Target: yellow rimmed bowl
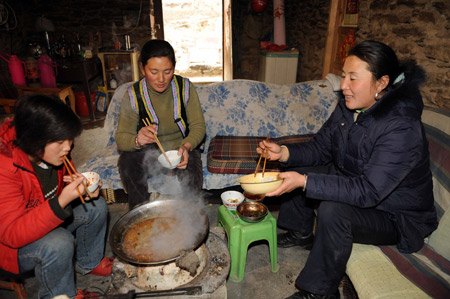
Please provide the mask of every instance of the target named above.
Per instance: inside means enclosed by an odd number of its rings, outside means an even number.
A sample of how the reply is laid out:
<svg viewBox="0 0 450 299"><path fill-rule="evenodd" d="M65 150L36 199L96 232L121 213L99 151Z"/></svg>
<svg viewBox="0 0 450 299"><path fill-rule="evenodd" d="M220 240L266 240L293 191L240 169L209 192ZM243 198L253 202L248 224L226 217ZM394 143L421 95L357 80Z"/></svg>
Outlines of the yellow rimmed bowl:
<svg viewBox="0 0 450 299"><path fill-rule="evenodd" d="M277 176L281 172L265 172L263 178L261 173L257 173L256 176L254 174L250 174L239 178L237 180L240 184L243 190L251 194L265 194L273 191L279 187L282 184L283 180Z"/></svg>

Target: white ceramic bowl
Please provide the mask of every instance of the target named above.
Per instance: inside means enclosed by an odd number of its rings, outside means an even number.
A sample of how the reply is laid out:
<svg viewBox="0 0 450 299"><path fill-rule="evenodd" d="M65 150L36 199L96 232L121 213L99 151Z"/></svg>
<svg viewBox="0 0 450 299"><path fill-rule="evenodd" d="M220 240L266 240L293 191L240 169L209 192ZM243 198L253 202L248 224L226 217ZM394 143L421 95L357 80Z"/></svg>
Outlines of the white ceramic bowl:
<svg viewBox="0 0 450 299"><path fill-rule="evenodd" d="M100 178L99 174L95 172L85 172L81 174L86 178L88 182L87 186L89 191L92 192L93 192L97 189L99 184Z"/></svg>
<svg viewBox="0 0 450 299"><path fill-rule="evenodd" d="M249 193L254 194L265 194L273 191L279 187L283 183L283 179L278 178L279 172L265 172L263 178L261 173L257 173L256 176L254 174L250 174L239 178L237 180L241 185L242 188Z"/></svg>
<svg viewBox="0 0 450 299"><path fill-rule="evenodd" d="M228 209L232 210L236 210L237 206L244 201L245 197L244 196L241 192L235 191L226 191L221 194L221 198L223 203Z"/></svg>
<svg viewBox="0 0 450 299"><path fill-rule="evenodd" d="M166 168L173 169L180 163L182 155L178 155L178 151L176 150L170 150L172 151L167 151L165 152L172 166L171 167L162 153L158 158L159 163Z"/></svg>

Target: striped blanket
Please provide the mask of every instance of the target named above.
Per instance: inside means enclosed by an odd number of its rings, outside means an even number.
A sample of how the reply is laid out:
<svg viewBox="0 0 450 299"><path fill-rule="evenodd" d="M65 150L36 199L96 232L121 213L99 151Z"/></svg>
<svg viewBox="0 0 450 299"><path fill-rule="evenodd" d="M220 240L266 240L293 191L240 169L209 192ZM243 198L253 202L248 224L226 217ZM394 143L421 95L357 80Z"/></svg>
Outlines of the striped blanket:
<svg viewBox="0 0 450 299"><path fill-rule="evenodd" d="M208 149L207 160L207 168L210 173L215 173L249 174L255 171L259 157L256 151L259 142L265 139L267 137L239 136L222 136L218 135L212 139ZM294 135L279 137L271 140L279 144L286 144L304 142L312 139L313 135L312 134L306 135ZM281 169L279 162L275 161L267 161L266 167L266 171L280 171Z"/></svg>
<svg viewBox="0 0 450 299"><path fill-rule="evenodd" d="M412 282L426 293L433 298L450 298L450 262L437 253L428 245L424 245L424 247L418 252L411 254L402 254L393 246L379 246L383 252L393 263L400 272Z"/></svg>

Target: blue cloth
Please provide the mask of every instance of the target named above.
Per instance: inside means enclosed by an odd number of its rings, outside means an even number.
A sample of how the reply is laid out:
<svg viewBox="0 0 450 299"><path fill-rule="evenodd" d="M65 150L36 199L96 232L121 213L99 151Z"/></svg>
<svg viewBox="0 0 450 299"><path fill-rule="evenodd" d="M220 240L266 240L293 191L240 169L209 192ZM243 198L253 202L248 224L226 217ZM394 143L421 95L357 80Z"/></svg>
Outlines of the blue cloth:
<svg viewBox="0 0 450 299"><path fill-rule="evenodd" d="M52 298L57 295L65 294L71 298L76 296L75 276L74 270L82 274L87 274L98 266L103 257L104 253L108 211L106 201L101 197L83 204L79 204L73 207L73 217L70 218L59 227L49 233L40 239L19 249L18 255L20 271L23 272L34 270L36 278L39 284L39 298Z"/></svg>

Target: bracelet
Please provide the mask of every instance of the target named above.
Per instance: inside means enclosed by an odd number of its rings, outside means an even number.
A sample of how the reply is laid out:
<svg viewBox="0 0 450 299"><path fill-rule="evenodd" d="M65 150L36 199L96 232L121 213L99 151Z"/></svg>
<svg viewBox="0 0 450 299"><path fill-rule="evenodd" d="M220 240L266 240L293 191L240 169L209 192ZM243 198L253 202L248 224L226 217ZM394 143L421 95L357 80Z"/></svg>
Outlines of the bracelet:
<svg viewBox="0 0 450 299"><path fill-rule="evenodd" d="M303 188L302 188L304 192L306 189L307 180L307 176L305 173L304 178L305 176L305 180Z"/></svg>
<svg viewBox="0 0 450 299"><path fill-rule="evenodd" d="M142 147L138 142L138 136L136 135L134 140L135 146L137 149L141 149Z"/></svg>

